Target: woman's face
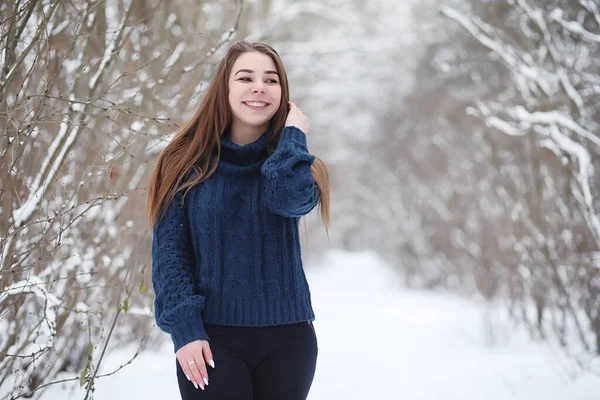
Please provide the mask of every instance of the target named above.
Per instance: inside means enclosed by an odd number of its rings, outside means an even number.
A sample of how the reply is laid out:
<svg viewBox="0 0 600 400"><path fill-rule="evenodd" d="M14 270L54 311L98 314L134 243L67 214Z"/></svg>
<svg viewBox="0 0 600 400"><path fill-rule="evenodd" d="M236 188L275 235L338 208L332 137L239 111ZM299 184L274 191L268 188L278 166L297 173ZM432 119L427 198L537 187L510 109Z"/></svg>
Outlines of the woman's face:
<svg viewBox="0 0 600 400"><path fill-rule="evenodd" d="M269 122L280 107L281 97L281 87L278 73L274 61L267 55L257 52L247 52L238 56L232 68L228 83L229 87L229 102L233 116L232 126L236 129L259 128L262 133L268 128Z"/></svg>

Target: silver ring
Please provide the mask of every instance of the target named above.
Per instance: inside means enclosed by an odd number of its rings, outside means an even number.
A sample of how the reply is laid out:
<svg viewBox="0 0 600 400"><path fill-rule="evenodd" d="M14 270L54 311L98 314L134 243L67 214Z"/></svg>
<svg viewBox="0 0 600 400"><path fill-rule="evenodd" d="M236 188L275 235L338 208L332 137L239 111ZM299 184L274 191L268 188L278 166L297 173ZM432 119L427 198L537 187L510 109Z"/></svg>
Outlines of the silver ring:
<svg viewBox="0 0 600 400"><path fill-rule="evenodd" d="M196 362L193 360L187 363L189 364L187 365L192 364Z"/></svg>

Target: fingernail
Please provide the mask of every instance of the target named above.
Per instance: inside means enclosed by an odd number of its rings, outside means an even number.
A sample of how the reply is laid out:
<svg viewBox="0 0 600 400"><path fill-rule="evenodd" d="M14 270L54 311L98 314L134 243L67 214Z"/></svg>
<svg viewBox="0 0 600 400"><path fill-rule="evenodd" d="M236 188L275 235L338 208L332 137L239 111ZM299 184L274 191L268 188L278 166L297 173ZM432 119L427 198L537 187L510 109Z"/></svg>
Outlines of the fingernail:
<svg viewBox="0 0 600 400"><path fill-rule="evenodd" d="M190 381L191 381L190 377L186 374L186 378Z"/></svg>
<svg viewBox="0 0 600 400"><path fill-rule="evenodd" d="M205 390L204 385L203 386L201 382L200 384L199 384L202 390Z"/></svg>
<svg viewBox="0 0 600 400"><path fill-rule="evenodd" d="M203 379L206 385L210 384L209 383L207 378L206 377Z"/></svg>
<svg viewBox="0 0 600 400"><path fill-rule="evenodd" d="M209 360L209 364L210 364L212 368L215 368L215 364L213 360L211 360L213 359Z"/></svg>
<svg viewBox="0 0 600 400"><path fill-rule="evenodd" d="M196 382L193 382L194 387L197 389L198 389L198 386Z"/></svg>

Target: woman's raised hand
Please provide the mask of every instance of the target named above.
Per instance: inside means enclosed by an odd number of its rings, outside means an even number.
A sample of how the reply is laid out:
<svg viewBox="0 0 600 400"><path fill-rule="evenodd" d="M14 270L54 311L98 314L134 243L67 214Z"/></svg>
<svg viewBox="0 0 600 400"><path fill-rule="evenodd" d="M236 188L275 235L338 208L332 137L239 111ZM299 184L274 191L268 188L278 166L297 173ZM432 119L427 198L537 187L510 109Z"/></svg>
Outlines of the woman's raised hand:
<svg viewBox="0 0 600 400"><path fill-rule="evenodd" d="M176 356L186 377L192 382L197 389L199 385L204 390L206 385L208 385L208 375L206 365L206 363L210 364L212 368L215 368L212 354L208 340L196 340L185 345L178 349L176 353Z"/></svg>
<svg viewBox="0 0 600 400"><path fill-rule="evenodd" d="M290 110L287 116L285 126L295 126L301 130L307 135L310 130L310 124L308 120L308 117L303 114L297 106L293 102L289 101Z"/></svg>

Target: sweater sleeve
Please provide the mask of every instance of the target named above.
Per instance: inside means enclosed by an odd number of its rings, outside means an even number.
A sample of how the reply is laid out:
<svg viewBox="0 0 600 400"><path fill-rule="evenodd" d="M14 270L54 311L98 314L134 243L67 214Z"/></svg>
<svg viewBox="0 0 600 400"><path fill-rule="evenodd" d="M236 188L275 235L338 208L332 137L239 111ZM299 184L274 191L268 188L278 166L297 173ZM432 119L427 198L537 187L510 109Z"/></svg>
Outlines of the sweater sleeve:
<svg viewBox="0 0 600 400"><path fill-rule="evenodd" d="M265 161L261 169L261 173L265 179L266 201L267 207L274 213L287 217L300 217L308 213L319 203L319 192L312 175L310 167L316 158L308 152L305 132L294 126L287 126L282 130L277 148Z"/></svg>
<svg viewBox="0 0 600 400"><path fill-rule="evenodd" d="M152 251L152 281L155 294L154 309L157 326L165 332L170 334L174 344L175 352L185 344L199 339L208 341L208 336L203 326L202 317L205 301L205 297L197 292L194 275L194 257L191 244L189 224L181 190L174 197L167 207L161 219L156 221L153 228Z"/></svg>

